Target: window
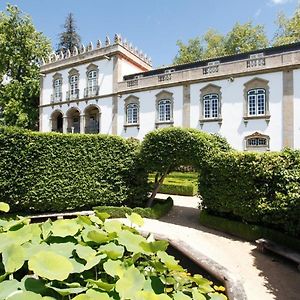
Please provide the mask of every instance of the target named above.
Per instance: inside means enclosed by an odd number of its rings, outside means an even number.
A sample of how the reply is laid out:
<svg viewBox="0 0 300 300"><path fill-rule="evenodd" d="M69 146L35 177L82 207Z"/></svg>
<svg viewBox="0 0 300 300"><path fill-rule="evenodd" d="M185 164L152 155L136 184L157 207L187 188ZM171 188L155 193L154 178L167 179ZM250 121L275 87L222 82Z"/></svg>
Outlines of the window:
<svg viewBox="0 0 300 300"><path fill-rule="evenodd" d="M159 121L162 122L170 121L171 119L171 101L167 99L162 99L164 100L160 100L158 104L158 109Z"/></svg>
<svg viewBox="0 0 300 300"><path fill-rule="evenodd" d="M137 124L138 122L138 105L133 103L131 103L127 105L127 112L126 110L127 116L127 124Z"/></svg>
<svg viewBox="0 0 300 300"><path fill-rule="evenodd" d="M62 75L58 73L56 73L53 77L53 93L51 97L51 101L53 102L62 101Z"/></svg>
<svg viewBox="0 0 300 300"><path fill-rule="evenodd" d="M139 109L140 107L139 98L135 96L131 95L124 100L124 110L125 114L124 119L124 125L125 131L127 127L137 127L139 130L139 123L140 119L139 115L140 113Z"/></svg>
<svg viewBox="0 0 300 300"><path fill-rule="evenodd" d="M86 77L87 75L87 83L86 87L84 91L84 96L86 97L90 97L98 95L99 86L98 85L98 66L94 64L90 64L87 68Z"/></svg>
<svg viewBox="0 0 300 300"><path fill-rule="evenodd" d="M269 150L269 140L270 140L269 136L261 134L262 133L256 132L246 137L245 138L245 150L256 151L265 151Z"/></svg>
<svg viewBox="0 0 300 300"><path fill-rule="evenodd" d="M221 87L213 84L209 84L200 89L200 116L199 121L201 129L202 128L205 122L216 122L221 126L222 122L221 107L221 100L222 98Z"/></svg>
<svg viewBox="0 0 300 300"><path fill-rule="evenodd" d="M248 91L248 115L251 116L265 115L266 109L266 93L264 89L253 89Z"/></svg>
<svg viewBox="0 0 300 300"><path fill-rule="evenodd" d="M156 123L156 128L161 127L170 126L168 125L173 124L173 94L167 91L163 90L157 94L156 97L156 120L155 125Z"/></svg>
<svg viewBox="0 0 300 300"><path fill-rule="evenodd" d="M218 104L219 98L218 94L208 94L203 97L203 107L204 111L203 114L204 118L217 118L219 114L218 111Z"/></svg>
<svg viewBox="0 0 300 300"><path fill-rule="evenodd" d="M268 125L270 119L269 104L269 97L270 91L269 86L267 80L256 77L249 81L244 84L244 118L243 116L245 126L247 126L248 121L252 119L264 119Z"/></svg>
<svg viewBox="0 0 300 300"><path fill-rule="evenodd" d="M71 100L78 99L79 97L79 72L75 69L71 69L69 72L69 90L67 93L67 100Z"/></svg>

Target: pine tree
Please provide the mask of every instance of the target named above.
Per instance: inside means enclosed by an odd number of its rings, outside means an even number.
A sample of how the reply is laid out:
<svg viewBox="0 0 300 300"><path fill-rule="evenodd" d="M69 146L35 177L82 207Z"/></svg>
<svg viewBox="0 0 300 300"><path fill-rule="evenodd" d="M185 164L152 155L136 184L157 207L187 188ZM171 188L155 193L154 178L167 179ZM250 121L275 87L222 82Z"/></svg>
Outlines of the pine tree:
<svg viewBox="0 0 300 300"><path fill-rule="evenodd" d="M59 35L59 39L58 50L66 51L68 49L72 50L75 46L79 47L81 43L81 39L79 35L76 31L76 23L74 17L72 13L69 13L66 19L64 26L65 31L63 32Z"/></svg>

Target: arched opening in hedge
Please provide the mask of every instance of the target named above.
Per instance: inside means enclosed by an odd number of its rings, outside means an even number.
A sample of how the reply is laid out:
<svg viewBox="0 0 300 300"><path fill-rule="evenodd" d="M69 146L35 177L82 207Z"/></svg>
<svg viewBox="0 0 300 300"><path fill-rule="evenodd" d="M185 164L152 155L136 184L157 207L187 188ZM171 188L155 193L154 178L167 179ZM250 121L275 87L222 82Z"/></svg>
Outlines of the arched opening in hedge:
<svg viewBox="0 0 300 300"><path fill-rule="evenodd" d="M144 139L142 144L140 153L142 162L145 169L148 173L155 173L155 180L153 189L147 205L151 206L159 188L168 174L177 168L184 165L193 166L196 171L201 172L201 166L213 157L215 153L222 151L228 151L231 149L226 140L219 136L192 129L172 128L167 128L156 130L147 134Z"/></svg>

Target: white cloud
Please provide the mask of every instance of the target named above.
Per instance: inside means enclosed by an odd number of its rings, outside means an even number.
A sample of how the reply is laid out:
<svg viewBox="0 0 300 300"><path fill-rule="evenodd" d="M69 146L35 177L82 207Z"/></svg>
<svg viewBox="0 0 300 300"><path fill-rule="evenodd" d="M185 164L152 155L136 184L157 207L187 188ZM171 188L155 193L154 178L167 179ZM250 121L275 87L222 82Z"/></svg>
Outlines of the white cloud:
<svg viewBox="0 0 300 300"><path fill-rule="evenodd" d="M262 9L261 8L257 9L257 10L254 15L254 18L258 18L261 14L262 13Z"/></svg>
<svg viewBox="0 0 300 300"><path fill-rule="evenodd" d="M270 0L271 4L276 5L284 4L288 2L291 2L291 0Z"/></svg>

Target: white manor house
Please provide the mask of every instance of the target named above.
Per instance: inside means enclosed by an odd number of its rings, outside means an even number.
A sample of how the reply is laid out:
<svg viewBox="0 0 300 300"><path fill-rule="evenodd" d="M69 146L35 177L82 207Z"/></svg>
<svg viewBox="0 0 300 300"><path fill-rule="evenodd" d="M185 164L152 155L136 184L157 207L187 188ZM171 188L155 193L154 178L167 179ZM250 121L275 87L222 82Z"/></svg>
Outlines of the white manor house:
<svg viewBox="0 0 300 300"><path fill-rule="evenodd" d="M94 48L91 42L85 47L77 48L58 55L53 53L41 66L40 127L40 131L45 132L54 131L68 133L98 133L111 134L142 139L149 132L155 129L170 126L190 127L224 136L236 150L280 150L285 147L300 148L300 43L263 49L256 51L185 64L153 69L149 58L116 34L112 43L107 36L104 44L99 40Z"/></svg>

